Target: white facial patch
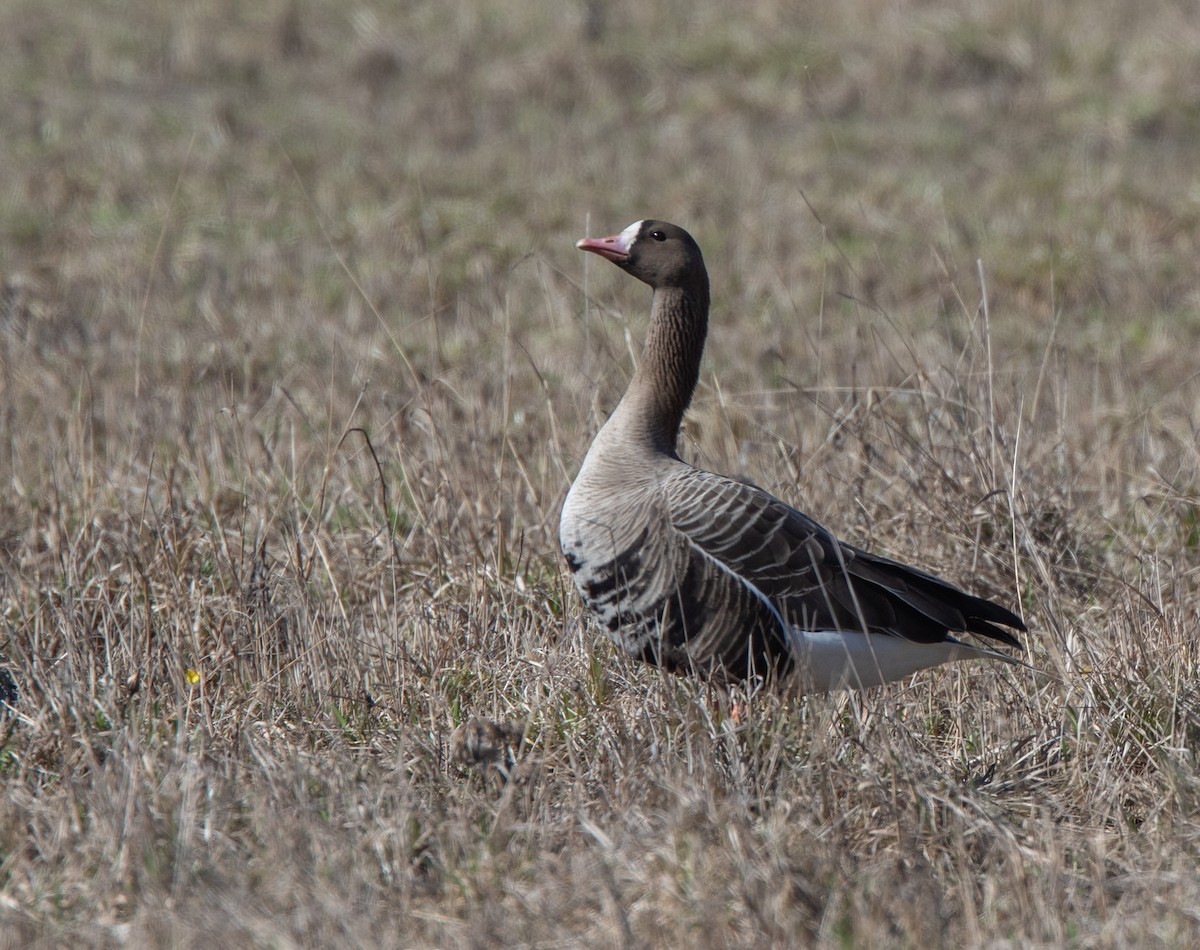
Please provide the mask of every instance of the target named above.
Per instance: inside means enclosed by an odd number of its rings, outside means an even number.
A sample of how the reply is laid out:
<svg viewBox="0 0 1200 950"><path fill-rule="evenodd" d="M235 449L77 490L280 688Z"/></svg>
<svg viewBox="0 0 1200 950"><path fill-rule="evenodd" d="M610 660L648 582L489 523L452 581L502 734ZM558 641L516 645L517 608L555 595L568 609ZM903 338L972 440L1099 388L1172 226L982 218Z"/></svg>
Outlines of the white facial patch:
<svg viewBox="0 0 1200 950"><path fill-rule="evenodd" d="M642 219L631 224L621 231L616 242L619 247L624 253L628 253L632 245L637 238L643 224Z"/></svg>

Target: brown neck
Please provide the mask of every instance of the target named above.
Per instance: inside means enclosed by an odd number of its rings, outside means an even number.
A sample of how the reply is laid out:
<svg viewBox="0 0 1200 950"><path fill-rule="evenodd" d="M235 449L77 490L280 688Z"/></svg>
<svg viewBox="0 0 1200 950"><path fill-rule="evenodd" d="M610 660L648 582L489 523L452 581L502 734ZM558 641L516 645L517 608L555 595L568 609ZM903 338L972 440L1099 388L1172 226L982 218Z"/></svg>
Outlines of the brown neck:
<svg viewBox="0 0 1200 950"><path fill-rule="evenodd" d="M709 306L709 286L705 276L685 287L658 288L654 291L651 319L641 360L617 412L627 417L624 422L626 429L647 440L654 449L674 456L680 426L697 384L707 329Z"/></svg>

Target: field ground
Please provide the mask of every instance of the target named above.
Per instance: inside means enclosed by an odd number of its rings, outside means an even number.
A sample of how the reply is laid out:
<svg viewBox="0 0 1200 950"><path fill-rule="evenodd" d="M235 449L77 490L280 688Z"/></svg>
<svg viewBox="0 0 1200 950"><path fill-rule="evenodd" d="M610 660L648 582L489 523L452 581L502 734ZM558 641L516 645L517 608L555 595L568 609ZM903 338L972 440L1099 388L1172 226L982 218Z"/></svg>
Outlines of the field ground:
<svg viewBox="0 0 1200 950"><path fill-rule="evenodd" d="M1193 946L1200 942L1199 452L1200 23L1185 4L1126 0L784 3L699 0L349 5L307 0L51 4L14 0L0 10L0 653L19 694L0 726L0 946ZM714 283L714 328L681 452L706 467L746 474L857 542L1019 607L1030 624L1028 669L978 665L935 672L865 695L754 698L741 725L703 688L621 659L581 618L556 551L557 509L590 438L628 380L649 301L642 287L571 245L651 214L686 225L703 245ZM464 765L451 734L473 717L526 726L511 782Z"/></svg>

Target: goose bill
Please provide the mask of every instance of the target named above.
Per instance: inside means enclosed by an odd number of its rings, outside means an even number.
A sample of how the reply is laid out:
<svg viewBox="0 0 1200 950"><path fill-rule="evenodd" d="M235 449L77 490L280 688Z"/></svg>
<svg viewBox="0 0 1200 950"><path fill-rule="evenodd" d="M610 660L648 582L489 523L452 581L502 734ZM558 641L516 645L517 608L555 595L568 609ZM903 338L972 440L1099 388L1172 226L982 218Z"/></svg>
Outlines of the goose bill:
<svg viewBox="0 0 1200 950"><path fill-rule="evenodd" d="M621 263L628 259L631 247L639 232L641 223L640 221L631 225L618 234L602 238L587 238L579 240L576 245L578 249L595 253L615 263Z"/></svg>

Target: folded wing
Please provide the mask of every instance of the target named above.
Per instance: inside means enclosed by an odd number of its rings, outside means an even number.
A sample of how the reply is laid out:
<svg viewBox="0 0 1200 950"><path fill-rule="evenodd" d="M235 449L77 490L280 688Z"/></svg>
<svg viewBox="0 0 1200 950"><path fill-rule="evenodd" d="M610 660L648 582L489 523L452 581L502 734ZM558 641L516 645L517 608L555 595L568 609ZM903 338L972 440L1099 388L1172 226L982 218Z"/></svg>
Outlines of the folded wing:
<svg viewBox="0 0 1200 950"><path fill-rule="evenodd" d="M844 544L812 519L755 486L683 466L662 483L669 530L682 553L674 596L668 598L665 634L697 664L722 667L734 675L790 668L794 660L788 647L787 629L865 632L888 635L919 644L936 644L952 640L951 632L964 631L1020 649L1020 641L1001 625L1024 631L1022 620L1006 608L968 594L932 575Z"/></svg>

